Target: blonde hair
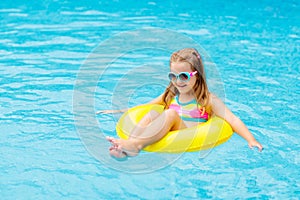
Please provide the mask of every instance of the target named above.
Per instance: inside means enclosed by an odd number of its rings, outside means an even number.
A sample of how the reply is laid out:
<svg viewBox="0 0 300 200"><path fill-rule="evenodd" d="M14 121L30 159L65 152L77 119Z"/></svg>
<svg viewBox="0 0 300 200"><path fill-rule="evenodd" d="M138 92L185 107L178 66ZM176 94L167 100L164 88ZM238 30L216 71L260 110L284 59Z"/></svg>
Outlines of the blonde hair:
<svg viewBox="0 0 300 200"><path fill-rule="evenodd" d="M170 61L170 65L171 67L171 63L180 62L185 62L189 64L191 68L192 71L197 71L195 84L193 87L195 98L198 103L199 104L204 108L203 112L206 110L210 110L211 109L207 109L209 105L209 91L207 86L205 74L204 67L201 57L197 50L193 48L187 48L174 52L171 56ZM163 95L163 99L165 108L168 108L171 102L172 98L179 94L179 92L173 84L174 83L170 82Z"/></svg>

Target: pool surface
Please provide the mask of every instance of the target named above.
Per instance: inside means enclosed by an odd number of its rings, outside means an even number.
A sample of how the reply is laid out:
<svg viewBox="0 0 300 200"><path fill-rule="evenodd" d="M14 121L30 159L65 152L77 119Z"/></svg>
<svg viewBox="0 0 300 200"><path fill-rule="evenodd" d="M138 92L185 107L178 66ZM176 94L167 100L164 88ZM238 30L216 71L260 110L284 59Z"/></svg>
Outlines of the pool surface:
<svg viewBox="0 0 300 200"><path fill-rule="evenodd" d="M300 1L218 1L214 0L192 1L111 1L59 1L51 0L32 2L17 1L0 1L0 138L0 189L1 199L214 199L299 199L300 193L300 142L299 138L300 130L299 116L300 82L299 70L300 62ZM112 159L108 154L109 143L104 140L104 136L116 136L115 126L120 114L105 114L95 115L96 111L104 109L119 109L144 103L162 93L167 84L168 60L172 51L185 46L197 47L204 59L210 89L224 100L228 107L241 118L264 147L263 152L248 148L247 143L235 133L227 143L208 151L178 154L163 154L142 152L140 156L121 162Z"/></svg>

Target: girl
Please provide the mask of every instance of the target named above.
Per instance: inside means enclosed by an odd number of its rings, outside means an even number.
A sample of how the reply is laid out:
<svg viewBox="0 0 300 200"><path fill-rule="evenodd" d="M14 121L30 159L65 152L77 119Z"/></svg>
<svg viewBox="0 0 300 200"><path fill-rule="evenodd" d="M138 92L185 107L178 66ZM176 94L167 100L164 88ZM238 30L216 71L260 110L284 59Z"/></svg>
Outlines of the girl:
<svg viewBox="0 0 300 200"><path fill-rule="evenodd" d="M112 157L121 158L128 156L134 156L138 155L139 151L148 145L156 142L163 137L170 131L182 129L189 127L195 126L200 123L206 122L210 116L216 115L227 121L231 126L233 130L247 141L250 148L255 147L262 151L263 147L253 136L242 121L231 112L220 99L213 94L209 92L206 81L203 64L200 56L196 49L190 48L186 48L173 53L170 59L170 71L169 75L170 83L163 94L150 102L152 104L159 104L165 107L164 113L160 114L154 111L149 112L139 123L132 132L128 140L107 137L107 139L112 145L109 150ZM112 111L102 111L107 113Z"/></svg>

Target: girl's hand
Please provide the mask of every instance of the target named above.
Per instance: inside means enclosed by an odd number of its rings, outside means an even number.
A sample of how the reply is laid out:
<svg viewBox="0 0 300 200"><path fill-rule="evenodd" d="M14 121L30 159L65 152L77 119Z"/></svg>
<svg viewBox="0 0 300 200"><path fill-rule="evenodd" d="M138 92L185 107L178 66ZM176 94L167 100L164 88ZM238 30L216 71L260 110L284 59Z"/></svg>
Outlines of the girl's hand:
<svg viewBox="0 0 300 200"><path fill-rule="evenodd" d="M110 114L115 113L115 110L99 110L101 111L97 111L96 114Z"/></svg>
<svg viewBox="0 0 300 200"><path fill-rule="evenodd" d="M261 153L262 149L263 151L263 147L258 141L254 140L252 142L251 140L248 144L248 145L252 150L253 147L257 147Z"/></svg>
<svg viewBox="0 0 300 200"><path fill-rule="evenodd" d="M121 110L101 110L96 112L96 114L108 114L119 113L124 112L128 109L125 109Z"/></svg>

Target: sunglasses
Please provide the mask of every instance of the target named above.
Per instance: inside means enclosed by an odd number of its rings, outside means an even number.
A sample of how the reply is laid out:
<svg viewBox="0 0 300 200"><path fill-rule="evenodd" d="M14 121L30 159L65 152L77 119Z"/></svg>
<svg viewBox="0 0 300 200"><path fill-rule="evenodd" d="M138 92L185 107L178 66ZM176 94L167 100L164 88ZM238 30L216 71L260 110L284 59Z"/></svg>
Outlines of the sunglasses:
<svg viewBox="0 0 300 200"><path fill-rule="evenodd" d="M192 72L181 72L178 74L172 73L174 72L169 72L168 75L169 80L174 82L178 80L178 79L182 82L187 82L191 79L189 78L193 76L198 72L196 71Z"/></svg>

